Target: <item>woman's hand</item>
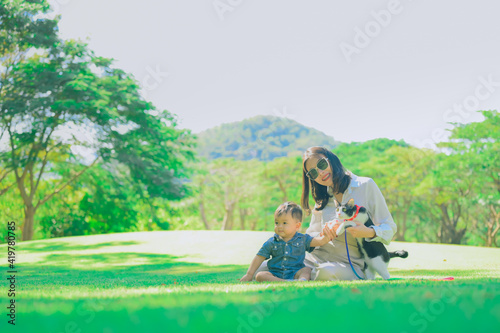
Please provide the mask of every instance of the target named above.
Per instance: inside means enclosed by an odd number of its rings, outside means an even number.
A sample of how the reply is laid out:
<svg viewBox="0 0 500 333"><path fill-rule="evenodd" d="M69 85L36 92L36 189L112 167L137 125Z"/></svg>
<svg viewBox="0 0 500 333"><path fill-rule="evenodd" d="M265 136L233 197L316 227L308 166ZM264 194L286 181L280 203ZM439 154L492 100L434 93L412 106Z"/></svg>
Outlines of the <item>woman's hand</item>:
<svg viewBox="0 0 500 333"><path fill-rule="evenodd" d="M321 234L321 235L325 235L327 237L331 240L335 239L337 237L336 232L332 229L330 229L326 224Z"/></svg>
<svg viewBox="0 0 500 333"><path fill-rule="evenodd" d="M252 278L253 276L247 273L247 274L244 275L240 280L240 282L252 281Z"/></svg>
<svg viewBox="0 0 500 333"><path fill-rule="evenodd" d="M346 231L350 233L353 237L360 238L372 238L376 236L375 230L373 228L367 227L363 224L360 222L354 222L358 225L356 226L347 228Z"/></svg>

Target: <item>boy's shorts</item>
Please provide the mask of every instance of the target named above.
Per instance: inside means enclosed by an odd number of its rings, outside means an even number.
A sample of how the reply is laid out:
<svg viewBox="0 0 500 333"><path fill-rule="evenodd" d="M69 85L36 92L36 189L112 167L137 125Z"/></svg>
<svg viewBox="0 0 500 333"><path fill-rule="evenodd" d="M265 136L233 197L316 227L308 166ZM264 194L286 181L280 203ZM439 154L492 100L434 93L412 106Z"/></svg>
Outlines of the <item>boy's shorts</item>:
<svg viewBox="0 0 500 333"><path fill-rule="evenodd" d="M284 270L286 271L278 270L280 271L274 270L270 270L271 273L276 277L287 280L291 280L295 279L295 277L296 273L302 269L301 267L300 269L294 270Z"/></svg>

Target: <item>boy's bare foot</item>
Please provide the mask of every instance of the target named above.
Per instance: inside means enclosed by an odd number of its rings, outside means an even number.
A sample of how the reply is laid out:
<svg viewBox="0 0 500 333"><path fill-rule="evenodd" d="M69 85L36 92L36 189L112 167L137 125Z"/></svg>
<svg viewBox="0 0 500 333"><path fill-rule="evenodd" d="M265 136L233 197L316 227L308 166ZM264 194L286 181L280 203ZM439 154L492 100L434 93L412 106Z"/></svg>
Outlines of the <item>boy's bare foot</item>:
<svg viewBox="0 0 500 333"><path fill-rule="evenodd" d="M300 277L302 278L288 280L288 281L295 282L304 282L309 281L309 280L303 277Z"/></svg>

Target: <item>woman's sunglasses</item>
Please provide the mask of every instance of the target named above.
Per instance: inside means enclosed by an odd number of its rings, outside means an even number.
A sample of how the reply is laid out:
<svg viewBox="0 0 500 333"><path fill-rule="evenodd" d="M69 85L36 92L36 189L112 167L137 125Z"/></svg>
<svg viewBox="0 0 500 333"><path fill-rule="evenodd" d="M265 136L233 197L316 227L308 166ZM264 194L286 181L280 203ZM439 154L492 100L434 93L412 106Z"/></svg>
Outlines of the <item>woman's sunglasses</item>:
<svg viewBox="0 0 500 333"><path fill-rule="evenodd" d="M306 173L306 176L310 178L311 180L315 180L319 175L318 169L321 170L326 170L329 164L327 159L325 158L321 158L317 163L316 167L314 168L313 168Z"/></svg>

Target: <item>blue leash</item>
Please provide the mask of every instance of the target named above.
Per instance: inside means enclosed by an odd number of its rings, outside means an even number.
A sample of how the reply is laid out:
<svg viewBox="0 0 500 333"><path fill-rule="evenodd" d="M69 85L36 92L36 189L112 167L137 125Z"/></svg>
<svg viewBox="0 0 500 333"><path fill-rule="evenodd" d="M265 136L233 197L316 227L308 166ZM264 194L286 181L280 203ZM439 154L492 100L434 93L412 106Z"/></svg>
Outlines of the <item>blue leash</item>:
<svg viewBox="0 0 500 333"><path fill-rule="evenodd" d="M347 239L347 233L348 232L344 231L345 235L345 241L347 254L350 266L354 273L360 280L365 280L359 276L355 270L351 262L348 248Z"/></svg>

